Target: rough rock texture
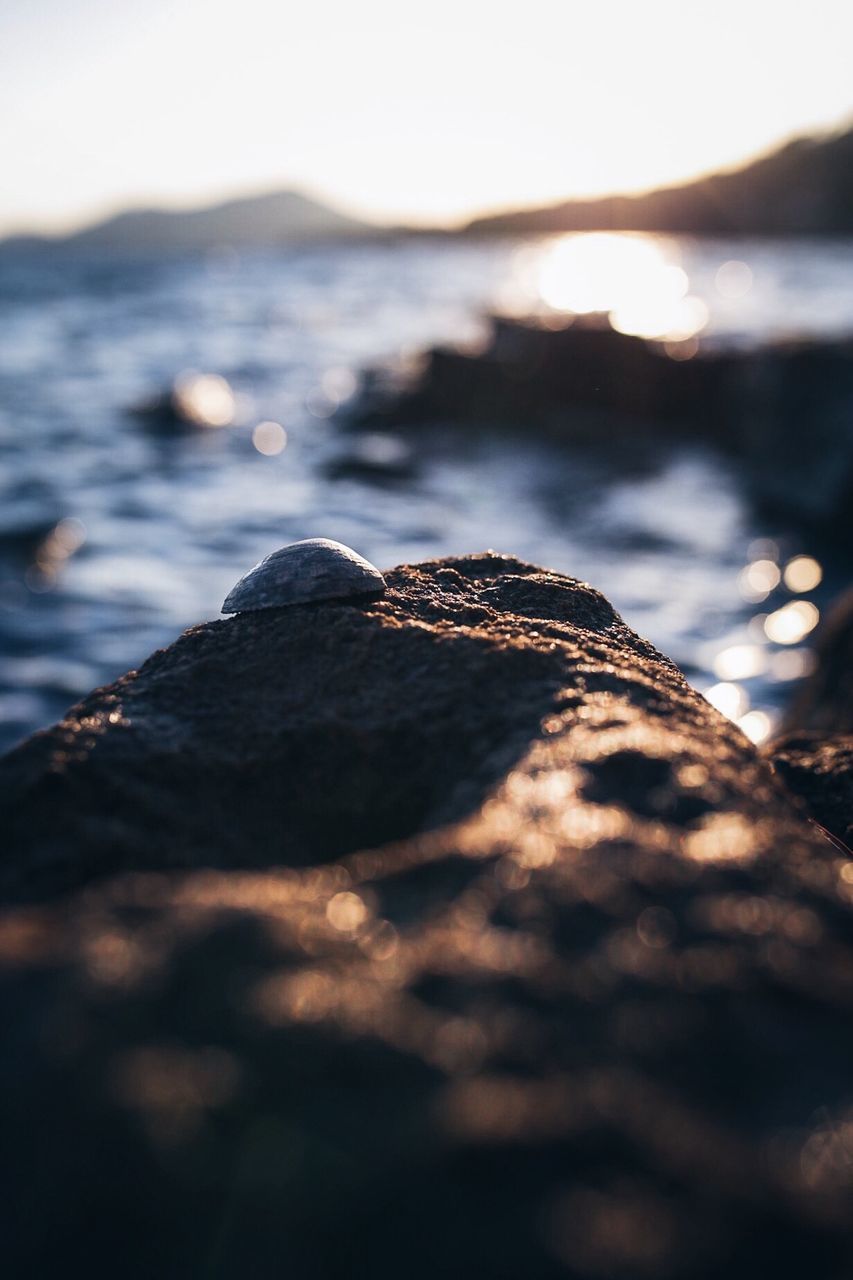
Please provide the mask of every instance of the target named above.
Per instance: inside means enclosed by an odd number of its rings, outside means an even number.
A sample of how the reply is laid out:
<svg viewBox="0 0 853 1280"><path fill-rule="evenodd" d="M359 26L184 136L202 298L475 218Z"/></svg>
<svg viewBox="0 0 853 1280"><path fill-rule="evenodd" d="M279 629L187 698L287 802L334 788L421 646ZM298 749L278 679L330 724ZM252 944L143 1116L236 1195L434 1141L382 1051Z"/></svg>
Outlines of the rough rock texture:
<svg viewBox="0 0 853 1280"><path fill-rule="evenodd" d="M198 627L0 762L6 910L0 921L1 1115L9 1183L2 1197L5 1274L151 1277L594 1277L847 1276L853 1266L853 863L793 809L768 763L587 585L488 554L392 571L384 600L362 607L328 604L244 616Z"/></svg>
<svg viewBox="0 0 853 1280"><path fill-rule="evenodd" d="M849 846L853 845L853 735L824 738L814 734L791 734L776 742L772 751L773 763L791 792L802 798L810 814L829 831Z"/></svg>
<svg viewBox="0 0 853 1280"><path fill-rule="evenodd" d="M809 813L828 830L849 846L853 845L853 591L848 591L836 602L824 621L817 638L817 662L814 672L800 687L785 717L782 736L769 745L770 757L789 789L802 799Z"/></svg>

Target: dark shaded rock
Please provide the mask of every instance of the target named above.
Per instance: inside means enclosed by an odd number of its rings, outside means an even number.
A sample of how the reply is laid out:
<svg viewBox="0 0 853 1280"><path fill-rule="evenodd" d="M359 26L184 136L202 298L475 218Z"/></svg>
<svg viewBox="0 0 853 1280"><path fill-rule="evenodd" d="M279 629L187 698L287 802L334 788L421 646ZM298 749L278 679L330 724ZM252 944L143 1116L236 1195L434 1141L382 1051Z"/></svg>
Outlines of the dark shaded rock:
<svg viewBox="0 0 853 1280"><path fill-rule="evenodd" d="M603 450L614 468L631 461L639 448L658 453L662 442L710 446L728 458L761 514L838 542L853 530L853 346L850 341L778 343L759 350L721 350L702 346L692 358L677 358L683 349L615 332L605 316L579 317L567 327L494 318L490 340L478 355L439 347L427 353L419 376L403 387L372 382L349 418L357 426L414 427L434 423L536 430L568 445Z"/></svg>
<svg viewBox="0 0 853 1280"><path fill-rule="evenodd" d="M815 670L799 686L784 719L782 731L790 733L803 732L827 735L853 734L853 588L837 599L823 619L815 637Z"/></svg>
<svg viewBox="0 0 853 1280"><path fill-rule="evenodd" d="M3 1252L6 1274L189 1277L668 1277L843 1276L853 1268L849 1134L853 1120L853 879L850 860L796 813L767 762L588 586L507 558L486 555L392 570L384 599L362 607L324 603L201 625L0 762L6 910L0 919L0 1013L6 1033L0 1093L7 1172Z"/></svg>
<svg viewBox="0 0 853 1280"><path fill-rule="evenodd" d="M33 563L40 549L55 527L56 520L41 520L33 524L13 525L0 529L0 556L21 562L26 565Z"/></svg>
<svg viewBox="0 0 853 1280"><path fill-rule="evenodd" d="M792 734L774 742L771 759L790 790L804 801L810 814L823 826L848 846L853 846L853 735L826 738L816 734Z"/></svg>
<svg viewBox="0 0 853 1280"><path fill-rule="evenodd" d="M853 591L849 591L837 600L824 619L816 637L816 662L814 671L800 686L784 718L782 735L769 745L769 755L789 789L802 800L811 816L848 846L853 845Z"/></svg>
<svg viewBox="0 0 853 1280"><path fill-rule="evenodd" d="M170 388L131 408L129 412L150 433L163 436L178 436L189 432L226 426L233 422L236 403L233 392L226 380L219 375L198 373L190 370L176 376Z"/></svg>
<svg viewBox="0 0 853 1280"><path fill-rule="evenodd" d="M398 436L380 432L366 432L353 438L346 450L330 460L325 467L326 473L336 479L354 478L378 484L394 484L411 481L417 473L416 460L411 446Z"/></svg>

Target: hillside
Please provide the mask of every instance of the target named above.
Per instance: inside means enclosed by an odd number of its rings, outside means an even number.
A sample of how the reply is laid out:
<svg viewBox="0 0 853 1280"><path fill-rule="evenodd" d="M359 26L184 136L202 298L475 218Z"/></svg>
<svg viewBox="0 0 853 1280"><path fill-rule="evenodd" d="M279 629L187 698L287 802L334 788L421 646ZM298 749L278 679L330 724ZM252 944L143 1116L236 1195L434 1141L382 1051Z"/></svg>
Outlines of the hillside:
<svg viewBox="0 0 853 1280"><path fill-rule="evenodd" d="M127 252L157 252L225 247L266 247L342 238L361 237L376 234L379 229L294 191L283 191L258 196L235 199L209 207L185 210L170 210L157 208L128 210L65 237L19 237L3 242L5 248L28 249L44 246Z"/></svg>
<svg viewBox="0 0 853 1280"><path fill-rule="evenodd" d="M709 235L853 235L853 131L796 139L739 169L713 174L692 182L635 195L614 195L592 199L571 200L545 207L500 212L474 220L462 229L463 236L599 230L640 230ZM204 250L226 246L263 248L404 232L402 227L383 227L360 220L298 192L285 190L192 209L132 208L65 237L22 235L0 241L0 251L19 253L48 248L134 253Z"/></svg>
<svg viewBox="0 0 853 1280"><path fill-rule="evenodd" d="M567 201L548 207L507 212L474 220L464 229L471 234L507 234L599 230L643 230L715 235L853 234L853 129L819 138L799 138L737 170L719 173L692 182L633 196L616 195L594 199Z"/></svg>

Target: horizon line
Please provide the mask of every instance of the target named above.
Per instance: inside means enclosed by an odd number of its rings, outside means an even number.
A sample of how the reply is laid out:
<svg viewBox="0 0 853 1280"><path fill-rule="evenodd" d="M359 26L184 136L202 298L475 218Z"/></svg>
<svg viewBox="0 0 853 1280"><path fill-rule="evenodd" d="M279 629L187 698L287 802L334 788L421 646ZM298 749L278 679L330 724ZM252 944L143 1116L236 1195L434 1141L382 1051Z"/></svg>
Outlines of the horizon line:
<svg viewBox="0 0 853 1280"><path fill-rule="evenodd" d="M130 213L204 213L227 205L285 194L299 196L381 232L406 231L441 234L462 231L471 223L488 218L611 198L642 196L683 186L714 176L737 172L797 142L815 142L842 135L853 128L853 112L832 125L809 132L794 130L781 135L775 142L748 153L730 164L691 171L665 182L588 190L544 200L534 200L475 206L457 218L438 220L411 215L405 218L388 217L384 222L376 211L362 212L357 205L326 194L310 184L287 183L254 187L222 188L208 196L165 197L127 196L120 202L110 202L80 216L51 227L39 222L0 224L0 241L29 238L61 241Z"/></svg>

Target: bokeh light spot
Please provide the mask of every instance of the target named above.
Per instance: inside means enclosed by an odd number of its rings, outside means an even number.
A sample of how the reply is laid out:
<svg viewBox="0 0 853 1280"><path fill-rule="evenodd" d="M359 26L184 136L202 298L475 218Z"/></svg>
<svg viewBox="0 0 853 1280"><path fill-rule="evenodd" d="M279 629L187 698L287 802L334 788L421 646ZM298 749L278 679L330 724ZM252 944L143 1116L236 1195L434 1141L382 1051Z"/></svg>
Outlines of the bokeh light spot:
<svg viewBox="0 0 853 1280"><path fill-rule="evenodd" d="M705 694L707 701L725 716L732 720L737 720L747 712L749 705L749 699L747 694L739 685L728 682L721 682L711 687Z"/></svg>
<svg viewBox="0 0 853 1280"><path fill-rule="evenodd" d="M779 585L781 578L781 573L777 564L771 559L764 558L755 560L743 569L738 578L738 585L740 593L745 600L754 603L762 601Z"/></svg>
<svg viewBox="0 0 853 1280"><path fill-rule="evenodd" d="M715 274L715 285L719 294L726 299L737 299L743 297L751 289L753 282L753 272L745 262L738 260L729 260L722 264Z"/></svg>
<svg viewBox="0 0 853 1280"><path fill-rule="evenodd" d="M252 435L252 441L256 450L264 456L275 456L283 451L287 443L287 434L285 430L279 423L272 421L263 421L254 428Z"/></svg>
<svg viewBox="0 0 853 1280"><path fill-rule="evenodd" d="M332 927L342 933L355 933L366 921L369 914L367 906L358 894L347 891L333 895L326 908L326 915L329 922Z"/></svg>
<svg viewBox="0 0 853 1280"><path fill-rule="evenodd" d="M741 644L728 647L720 652L713 661L714 674L722 681L730 681L746 679L762 674L767 668L767 655L762 647L752 644Z"/></svg>
<svg viewBox="0 0 853 1280"><path fill-rule="evenodd" d="M621 333L676 342L689 341L708 321L708 309L700 298L688 296L689 280L683 269L669 259L668 253L656 237L607 233L565 235L548 246L538 264L537 287L540 298L554 310L577 314L608 313L612 327ZM696 353L686 348L683 353L669 351L676 357L687 358Z"/></svg>
<svg viewBox="0 0 853 1280"><path fill-rule="evenodd" d="M772 613L765 619L764 630L768 639L778 644L797 644L816 627L820 616L818 608L809 601L798 600L793 601Z"/></svg>
<svg viewBox="0 0 853 1280"><path fill-rule="evenodd" d="M208 427L223 427L231 424L234 418L236 403L234 394L226 379L218 375L186 371L177 377L174 384L173 395L177 410L186 421Z"/></svg>
<svg viewBox="0 0 853 1280"><path fill-rule="evenodd" d="M758 744L762 742L768 737L772 727L772 721L766 713L758 710L749 712L737 721L739 727L742 731L753 743Z"/></svg>
<svg viewBox="0 0 853 1280"><path fill-rule="evenodd" d="M784 569L784 584L791 592L800 593L810 591L819 585L823 577L823 571L819 562L812 557L805 555L799 555L789 560Z"/></svg>

